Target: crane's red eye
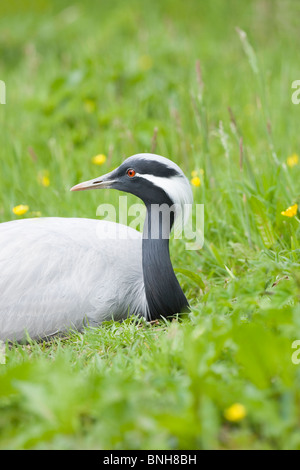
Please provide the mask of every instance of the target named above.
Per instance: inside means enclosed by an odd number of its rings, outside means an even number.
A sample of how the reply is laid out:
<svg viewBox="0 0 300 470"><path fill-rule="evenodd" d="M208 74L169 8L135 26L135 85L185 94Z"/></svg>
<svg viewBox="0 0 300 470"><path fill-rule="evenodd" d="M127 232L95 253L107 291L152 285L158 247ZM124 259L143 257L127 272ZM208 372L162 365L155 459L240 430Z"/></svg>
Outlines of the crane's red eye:
<svg viewBox="0 0 300 470"><path fill-rule="evenodd" d="M136 173L135 170L131 169L128 169L127 171L127 175L130 177L134 177Z"/></svg>

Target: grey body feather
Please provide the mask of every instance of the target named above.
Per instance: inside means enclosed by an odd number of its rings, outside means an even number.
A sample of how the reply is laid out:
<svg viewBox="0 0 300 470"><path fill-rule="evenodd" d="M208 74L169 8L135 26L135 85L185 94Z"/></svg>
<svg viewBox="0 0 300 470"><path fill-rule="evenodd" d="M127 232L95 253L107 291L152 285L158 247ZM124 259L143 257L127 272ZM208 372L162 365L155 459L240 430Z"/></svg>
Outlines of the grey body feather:
<svg viewBox="0 0 300 470"><path fill-rule="evenodd" d="M31 338L36 339L46 337L71 328L82 329L84 324L95 325L112 318L119 320L126 318L130 314L140 314L147 318L147 305L143 280L142 265L142 237L140 233L124 225L90 219L40 218L42 219L27 219L0 224L0 340L22 340L27 332ZM117 228L119 235L124 239L112 239L111 235Z"/></svg>

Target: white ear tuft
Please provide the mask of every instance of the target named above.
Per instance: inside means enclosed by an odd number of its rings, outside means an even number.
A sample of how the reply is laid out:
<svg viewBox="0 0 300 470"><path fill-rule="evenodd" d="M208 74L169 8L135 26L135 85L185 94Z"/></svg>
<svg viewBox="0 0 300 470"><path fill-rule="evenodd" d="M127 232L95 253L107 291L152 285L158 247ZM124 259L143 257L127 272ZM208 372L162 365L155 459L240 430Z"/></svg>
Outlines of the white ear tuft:
<svg viewBox="0 0 300 470"><path fill-rule="evenodd" d="M191 206L193 202L193 196L191 187L188 180L183 173L175 176L169 177L160 177L148 174L139 175L164 190L173 203L175 212L175 222L174 226L175 232L182 229L188 220L191 209Z"/></svg>

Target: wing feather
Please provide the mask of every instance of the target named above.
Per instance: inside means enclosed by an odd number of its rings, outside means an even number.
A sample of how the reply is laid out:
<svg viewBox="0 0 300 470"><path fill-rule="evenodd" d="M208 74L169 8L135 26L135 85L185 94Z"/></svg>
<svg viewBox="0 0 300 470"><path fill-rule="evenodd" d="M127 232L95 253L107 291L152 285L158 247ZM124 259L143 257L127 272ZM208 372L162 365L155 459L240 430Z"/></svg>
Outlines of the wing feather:
<svg viewBox="0 0 300 470"><path fill-rule="evenodd" d="M21 340L26 332L33 338L44 337L69 328L81 329L86 320L91 324L97 324L112 317L118 320L126 317L130 313L146 315L147 311L143 282L142 267L142 245L140 233L124 225L90 219L39 218L41 219L26 219L0 224L0 339Z"/></svg>

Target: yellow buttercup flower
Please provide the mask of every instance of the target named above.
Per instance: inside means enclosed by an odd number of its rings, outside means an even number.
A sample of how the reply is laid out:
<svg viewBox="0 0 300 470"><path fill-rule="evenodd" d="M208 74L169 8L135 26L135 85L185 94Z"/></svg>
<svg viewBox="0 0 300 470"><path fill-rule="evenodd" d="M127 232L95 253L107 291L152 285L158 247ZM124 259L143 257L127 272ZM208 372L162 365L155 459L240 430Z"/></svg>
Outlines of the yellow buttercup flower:
<svg viewBox="0 0 300 470"><path fill-rule="evenodd" d="M44 187L49 187L50 183L50 179L49 176L44 175L42 178L41 182Z"/></svg>
<svg viewBox="0 0 300 470"><path fill-rule="evenodd" d="M84 106L85 110L89 113L93 113L96 109L96 102L92 99L86 99L84 102Z"/></svg>
<svg viewBox="0 0 300 470"><path fill-rule="evenodd" d="M194 176L191 180L191 184L196 187L199 187L201 185L201 181L199 177L198 176Z"/></svg>
<svg viewBox="0 0 300 470"><path fill-rule="evenodd" d="M50 186L50 182L49 171L43 171L45 172L40 172L38 176L38 180L41 185L45 187L49 187Z"/></svg>
<svg viewBox="0 0 300 470"><path fill-rule="evenodd" d="M101 165L105 163L106 161L106 156L104 154L100 154L98 155L93 157L92 159L92 163L96 165Z"/></svg>
<svg viewBox="0 0 300 470"><path fill-rule="evenodd" d="M299 162L299 156L295 153L293 154L287 158L287 165L291 168L292 168L298 164Z"/></svg>
<svg viewBox="0 0 300 470"><path fill-rule="evenodd" d="M298 208L298 204L294 204L294 205L289 207L284 211L281 212L281 215L288 217L294 217L297 213Z"/></svg>
<svg viewBox="0 0 300 470"><path fill-rule="evenodd" d="M245 406L239 403L235 403L224 411L224 415L227 420L232 422L236 422L240 421L245 418L246 414L247 414Z"/></svg>
<svg viewBox="0 0 300 470"><path fill-rule="evenodd" d="M139 59L139 64L140 68L142 71L146 71L152 68L153 64L153 60L152 60L151 56L147 55L142 55Z"/></svg>
<svg viewBox="0 0 300 470"><path fill-rule="evenodd" d="M12 210L14 214L19 216L23 215L27 213L29 209L29 206L27 205L17 205L19 206L15 206Z"/></svg>

